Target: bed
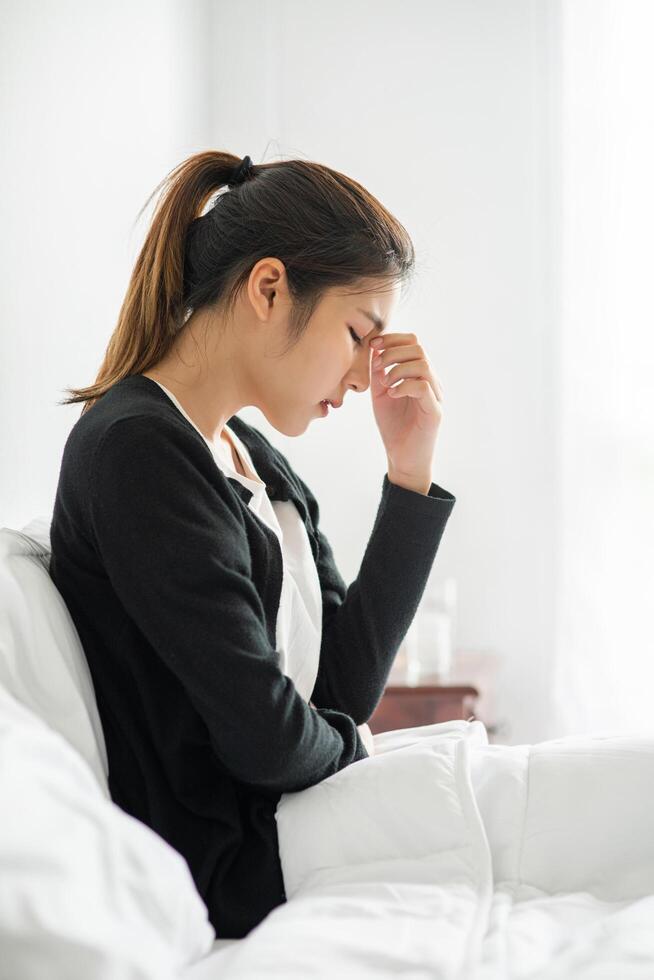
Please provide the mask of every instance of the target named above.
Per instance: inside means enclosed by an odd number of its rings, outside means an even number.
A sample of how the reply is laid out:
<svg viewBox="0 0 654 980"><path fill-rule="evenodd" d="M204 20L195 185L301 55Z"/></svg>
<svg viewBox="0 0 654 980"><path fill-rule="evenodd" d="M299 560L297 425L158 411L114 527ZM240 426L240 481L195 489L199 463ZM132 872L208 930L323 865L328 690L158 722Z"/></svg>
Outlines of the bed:
<svg viewBox="0 0 654 980"><path fill-rule="evenodd" d="M153 832L113 804L107 790L105 749L90 677L72 621L48 574L49 519L41 516L20 530L0 528L0 930L3 959L1 977L118 978L201 980L279 977L423 978L621 980L654 977L654 736L607 731L527 745L490 745L482 721L455 721L375 734L375 753L307 790L283 795L275 812L288 902L274 909L245 939L217 938L182 857Z"/></svg>

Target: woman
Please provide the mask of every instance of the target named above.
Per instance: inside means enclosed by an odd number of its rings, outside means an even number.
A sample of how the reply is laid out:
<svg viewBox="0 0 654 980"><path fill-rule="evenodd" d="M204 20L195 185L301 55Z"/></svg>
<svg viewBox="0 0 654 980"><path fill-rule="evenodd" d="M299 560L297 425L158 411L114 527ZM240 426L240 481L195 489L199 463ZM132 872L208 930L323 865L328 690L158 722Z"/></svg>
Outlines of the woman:
<svg viewBox="0 0 654 980"><path fill-rule="evenodd" d="M442 389L414 333L382 333L414 264L414 252L406 231L359 183L322 165L298 160L257 165L221 152L200 152L169 174L95 384L70 391L65 403L86 402L64 448L51 528L51 574L71 612L90 666L106 742L112 800L153 829L185 857L218 938L242 938L285 898L274 811L281 795L313 785L374 751L368 721L380 699L396 653L416 611L455 498L430 478L441 413ZM236 414L245 405L256 405L278 432L296 436L350 390L363 393L370 385L374 415L387 456L378 511L358 576L347 588L321 529L317 499L281 452Z"/></svg>

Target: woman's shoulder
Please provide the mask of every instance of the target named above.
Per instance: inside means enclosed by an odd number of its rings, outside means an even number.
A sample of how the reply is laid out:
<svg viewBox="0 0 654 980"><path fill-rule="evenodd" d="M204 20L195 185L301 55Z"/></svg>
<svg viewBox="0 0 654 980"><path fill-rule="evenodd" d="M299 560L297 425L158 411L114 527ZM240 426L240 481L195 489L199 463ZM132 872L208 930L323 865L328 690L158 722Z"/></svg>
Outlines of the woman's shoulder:
<svg viewBox="0 0 654 980"><path fill-rule="evenodd" d="M144 375L137 374L124 377L107 389L78 420L77 426L96 432L109 428L116 422L140 415L164 419L175 419L179 417L186 422L158 384ZM189 429L194 428L187 423Z"/></svg>
<svg viewBox="0 0 654 980"><path fill-rule="evenodd" d="M146 428L151 425L154 438L170 437L176 434L185 438L186 442L206 448L206 442L195 427L176 406L156 381L144 375L137 374L125 377L110 387L76 423L76 427L97 445L114 429L125 432ZM228 420L228 426L244 444L254 458L260 458L262 453L269 458L278 457L279 453L257 428L235 415Z"/></svg>
<svg viewBox="0 0 654 980"><path fill-rule="evenodd" d="M189 456L188 462L207 473L217 468L207 442L193 425L177 408L156 381L143 375L130 375L113 384L77 421L70 432L64 452L65 458L74 459L76 465L82 459L93 469L99 458L109 453L117 463L124 459L125 465L138 454L143 455L141 448L146 442L148 458L158 452L160 458L175 456L183 469L182 456ZM235 414L228 419L228 427L245 446L260 477L265 482L272 498L285 500L294 492L302 495L303 489L289 460L257 427Z"/></svg>
<svg viewBox="0 0 654 980"><path fill-rule="evenodd" d="M192 424L185 419L155 382L141 375L131 375L115 383L78 418L69 433L63 451L62 468L91 472L95 469L98 459L109 454L116 465L137 469L145 464L145 459L169 459L177 457L209 471L216 467L206 443Z"/></svg>

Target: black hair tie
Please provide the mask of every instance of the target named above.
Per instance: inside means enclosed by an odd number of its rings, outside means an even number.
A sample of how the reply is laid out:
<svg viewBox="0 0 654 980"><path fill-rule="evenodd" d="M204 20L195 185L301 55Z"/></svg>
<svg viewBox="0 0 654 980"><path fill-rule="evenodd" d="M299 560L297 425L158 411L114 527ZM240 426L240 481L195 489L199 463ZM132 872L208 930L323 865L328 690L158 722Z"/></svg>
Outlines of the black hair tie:
<svg viewBox="0 0 654 980"><path fill-rule="evenodd" d="M241 162L235 169L228 182L228 187L236 186L244 182L250 175L253 164L249 155L246 155Z"/></svg>

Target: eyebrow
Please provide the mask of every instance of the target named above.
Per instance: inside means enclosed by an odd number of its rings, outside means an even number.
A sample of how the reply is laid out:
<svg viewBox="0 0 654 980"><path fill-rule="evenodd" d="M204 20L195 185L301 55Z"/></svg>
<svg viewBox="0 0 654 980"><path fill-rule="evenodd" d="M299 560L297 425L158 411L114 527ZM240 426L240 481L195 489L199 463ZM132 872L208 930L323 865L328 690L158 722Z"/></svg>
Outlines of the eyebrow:
<svg viewBox="0 0 654 980"><path fill-rule="evenodd" d="M361 308L357 308L357 311L362 313L370 320L374 323L375 329L381 333L385 330L386 325L382 319L375 314L369 311L365 310Z"/></svg>

